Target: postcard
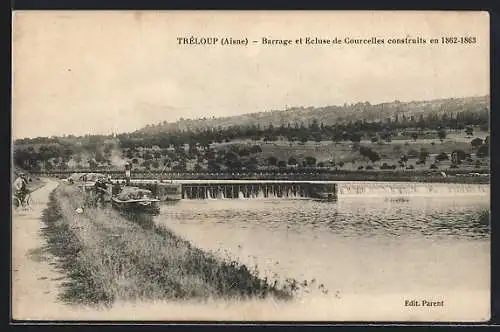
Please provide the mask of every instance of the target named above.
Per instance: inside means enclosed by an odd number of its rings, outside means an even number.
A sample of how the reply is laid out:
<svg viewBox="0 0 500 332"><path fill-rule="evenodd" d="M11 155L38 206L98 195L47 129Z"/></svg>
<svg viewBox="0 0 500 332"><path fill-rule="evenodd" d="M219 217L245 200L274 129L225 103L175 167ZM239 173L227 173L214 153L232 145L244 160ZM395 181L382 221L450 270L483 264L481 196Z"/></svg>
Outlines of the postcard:
<svg viewBox="0 0 500 332"><path fill-rule="evenodd" d="M11 322L35 320L209 322L487 322L490 318L490 67L489 16L487 12L459 11L17 11L13 12L12 56L12 198Z"/></svg>

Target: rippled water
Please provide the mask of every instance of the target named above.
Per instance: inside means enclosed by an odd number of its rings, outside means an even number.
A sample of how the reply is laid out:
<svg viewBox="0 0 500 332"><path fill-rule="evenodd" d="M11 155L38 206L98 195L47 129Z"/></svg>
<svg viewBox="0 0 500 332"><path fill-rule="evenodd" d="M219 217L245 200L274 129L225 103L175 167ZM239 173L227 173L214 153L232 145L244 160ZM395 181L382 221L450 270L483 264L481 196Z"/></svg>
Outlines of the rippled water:
<svg viewBox="0 0 500 332"><path fill-rule="evenodd" d="M161 215L156 220L201 248L228 255L252 266L256 264L263 275L280 278L292 278L311 281L324 285L330 295L355 294L421 293L423 296L445 291L489 291L490 252L489 241L489 197L484 189L468 191L460 188L467 195L416 195L394 196L394 190L388 190L386 196L379 190L377 195L340 196L339 202L319 202L311 200L249 199L223 200L184 200L176 204L163 206Z"/></svg>

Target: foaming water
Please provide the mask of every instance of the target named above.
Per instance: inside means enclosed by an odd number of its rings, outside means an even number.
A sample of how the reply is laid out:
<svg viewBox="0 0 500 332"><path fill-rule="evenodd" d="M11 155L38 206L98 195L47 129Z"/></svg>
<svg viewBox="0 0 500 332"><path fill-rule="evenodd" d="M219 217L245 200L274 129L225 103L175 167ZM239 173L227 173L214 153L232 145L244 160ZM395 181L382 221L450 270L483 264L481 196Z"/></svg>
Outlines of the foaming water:
<svg viewBox="0 0 500 332"><path fill-rule="evenodd" d="M419 196L423 197L436 196L450 196L452 197L465 195L470 196L484 195L489 196L490 190L490 186L486 184L463 184L457 183L453 184L441 183L428 183L406 182L343 182L339 184L339 195L342 197L359 196L363 197L368 196Z"/></svg>
<svg viewBox="0 0 500 332"><path fill-rule="evenodd" d="M455 304L448 303L447 310L467 300L457 298L458 294L476 294L480 302L474 308L484 308L477 316L485 317L489 316L490 266L490 247L489 224L484 215L489 213L489 197L483 186L475 187L454 187L450 189L444 185L437 187L433 184L435 190L442 193L463 191L465 195L367 195L362 199L357 196L341 195L338 202L318 202L311 200L248 199L220 200L188 200L164 207L156 222L167 226L202 249L233 258L251 266L257 265L261 275L276 279L294 278L309 283L300 293L298 302L322 303L327 302L336 303L337 315L329 311L329 320L338 319L352 299L364 300L388 298L387 306L404 310L404 300L412 297L455 300ZM411 312L406 312L406 319L419 319L431 313L422 311L410 317ZM408 191L418 192L418 187L411 187ZM380 186L378 190L389 191ZM455 309L463 313L468 310Z"/></svg>

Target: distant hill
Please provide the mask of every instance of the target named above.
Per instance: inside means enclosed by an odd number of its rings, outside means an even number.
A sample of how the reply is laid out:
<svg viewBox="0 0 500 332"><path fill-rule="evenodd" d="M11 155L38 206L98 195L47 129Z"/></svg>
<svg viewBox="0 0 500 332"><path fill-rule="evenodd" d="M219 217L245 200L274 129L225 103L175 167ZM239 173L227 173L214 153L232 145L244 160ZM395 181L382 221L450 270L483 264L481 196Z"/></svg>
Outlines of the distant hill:
<svg viewBox="0 0 500 332"><path fill-rule="evenodd" d="M385 120L389 117L393 119L397 116L409 118L413 117L417 118L421 115L427 116L430 112L440 115L445 113L452 114L465 111L476 112L490 109L490 96L484 96L480 97L451 98L426 101L419 101L403 102L397 101L372 105L368 102L352 104L345 104L341 106L311 107L296 107L285 110L279 110L239 115L228 117L192 119L182 119L173 123L164 122L153 125L149 125L134 132L136 134L144 134L149 135L161 132L172 132L182 130L191 130L211 128L225 128L237 125L241 126L254 125L266 127L270 124L276 126L297 123L307 125L314 119L325 125L330 125L360 120L371 121Z"/></svg>

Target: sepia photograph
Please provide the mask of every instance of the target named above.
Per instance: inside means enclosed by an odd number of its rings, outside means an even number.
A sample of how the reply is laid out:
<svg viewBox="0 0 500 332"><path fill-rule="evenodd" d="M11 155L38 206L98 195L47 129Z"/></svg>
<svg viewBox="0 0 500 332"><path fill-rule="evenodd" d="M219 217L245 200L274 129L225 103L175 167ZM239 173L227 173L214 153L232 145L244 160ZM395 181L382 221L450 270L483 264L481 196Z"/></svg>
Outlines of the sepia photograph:
<svg viewBox="0 0 500 332"><path fill-rule="evenodd" d="M490 19L487 12L469 11L34 11L14 11L12 15L11 259L10 322L43 321L290 322L487 322L490 318Z"/></svg>

